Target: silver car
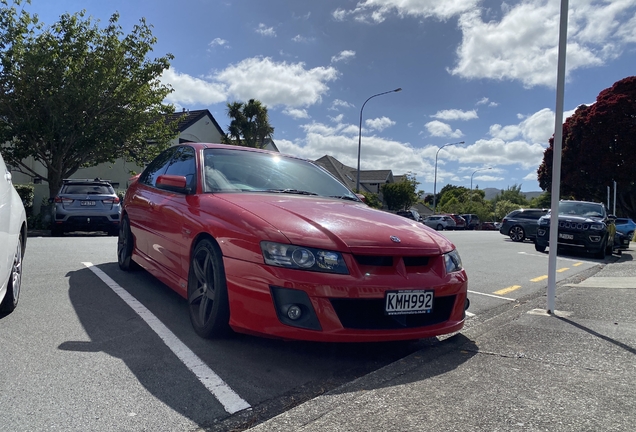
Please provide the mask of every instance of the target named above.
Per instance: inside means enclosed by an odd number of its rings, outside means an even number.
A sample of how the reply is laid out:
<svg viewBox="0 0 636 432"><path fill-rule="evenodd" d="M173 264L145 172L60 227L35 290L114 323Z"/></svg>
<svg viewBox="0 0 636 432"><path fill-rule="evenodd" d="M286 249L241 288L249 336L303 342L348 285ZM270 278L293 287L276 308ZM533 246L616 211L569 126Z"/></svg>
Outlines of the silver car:
<svg viewBox="0 0 636 432"><path fill-rule="evenodd" d="M103 231L113 236L118 235L119 227L119 221L121 210L120 199L116 193L110 181L99 179L65 179L59 192L53 200L52 236L61 236L64 232L83 231L88 232Z"/></svg>
<svg viewBox="0 0 636 432"><path fill-rule="evenodd" d="M0 251L0 314L6 314L12 312L18 304L22 277L22 262L26 248L27 232L26 212L21 199L11 181L11 175L0 154L0 204Z"/></svg>
<svg viewBox="0 0 636 432"><path fill-rule="evenodd" d="M453 218L447 215L432 215L426 217L422 222L426 225L439 231L446 230L452 230L457 226Z"/></svg>

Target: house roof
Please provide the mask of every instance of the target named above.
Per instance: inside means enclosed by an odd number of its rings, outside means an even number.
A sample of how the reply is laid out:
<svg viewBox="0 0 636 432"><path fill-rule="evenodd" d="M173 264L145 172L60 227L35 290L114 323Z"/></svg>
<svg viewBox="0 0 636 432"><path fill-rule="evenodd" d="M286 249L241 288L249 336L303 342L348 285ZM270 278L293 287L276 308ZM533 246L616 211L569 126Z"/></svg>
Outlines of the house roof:
<svg viewBox="0 0 636 432"><path fill-rule="evenodd" d="M185 110L180 112L176 112L172 114L165 116L165 120L169 122L176 120L178 120L178 131L183 132L191 126L202 118L207 117L211 120L213 124L221 135L225 134L217 122L212 115L208 109L200 110Z"/></svg>
<svg viewBox="0 0 636 432"><path fill-rule="evenodd" d="M323 166L328 171L348 187L353 190L355 190L357 183L357 168L353 168L345 165L332 156L326 155L316 160L316 162ZM365 186L365 184L392 182L393 179L392 170L360 170L360 187L362 191L370 191L368 187Z"/></svg>

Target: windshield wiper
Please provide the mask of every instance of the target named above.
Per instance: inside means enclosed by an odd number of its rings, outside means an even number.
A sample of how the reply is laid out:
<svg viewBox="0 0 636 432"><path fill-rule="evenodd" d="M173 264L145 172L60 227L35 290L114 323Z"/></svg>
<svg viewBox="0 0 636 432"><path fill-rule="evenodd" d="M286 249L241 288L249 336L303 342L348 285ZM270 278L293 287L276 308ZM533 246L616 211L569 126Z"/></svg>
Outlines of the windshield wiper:
<svg viewBox="0 0 636 432"><path fill-rule="evenodd" d="M355 201L359 201L359 199L353 196L349 195L339 195L335 196L330 196L331 198L335 198L345 200Z"/></svg>
<svg viewBox="0 0 636 432"><path fill-rule="evenodd" d="M307 191L288 188L286 189L269 189L265 192L280 193L296 194L303 195L310 195L315 196L319 194Z"/></svg>

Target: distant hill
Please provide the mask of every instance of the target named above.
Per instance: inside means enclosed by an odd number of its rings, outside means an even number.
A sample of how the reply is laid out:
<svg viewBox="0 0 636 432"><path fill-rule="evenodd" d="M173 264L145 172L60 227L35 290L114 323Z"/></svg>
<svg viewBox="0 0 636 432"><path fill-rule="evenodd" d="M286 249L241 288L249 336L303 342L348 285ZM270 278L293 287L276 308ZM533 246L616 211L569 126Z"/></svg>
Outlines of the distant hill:
<svg viewBox="0 0 636 432"><path fill-rule="evenodd" d="M485 198L486 200L490 200L494 199L497 195L504 191L502 190L504 189L490 188L487 188L483 189L485 193ZM525 196L527 200L530 200L542 194L544 192L540 191L537 191L533 192L522 192Z"/></svg>

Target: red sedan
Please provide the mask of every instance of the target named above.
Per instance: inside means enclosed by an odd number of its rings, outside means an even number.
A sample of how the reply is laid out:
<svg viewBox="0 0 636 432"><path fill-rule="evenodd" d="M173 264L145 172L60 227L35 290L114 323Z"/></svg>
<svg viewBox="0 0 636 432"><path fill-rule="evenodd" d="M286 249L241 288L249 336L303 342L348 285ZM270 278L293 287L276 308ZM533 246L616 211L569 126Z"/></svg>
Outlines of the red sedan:
<svg viewBox="0 0 636 432"><path fill-rule="evenodd" d="M190 318L195 331L202 337L220 336L230 331L290 339L317 341L358 342L417 339L455 332L463 327L467 306L467 277L456 249L448 239L418 222L369 207L317 163L277 153L234 146L190 143L169 148L161 154L132 182L125 195L118 242L118 260L120 268L127 271L140 266L188 300Z"/></svg>

